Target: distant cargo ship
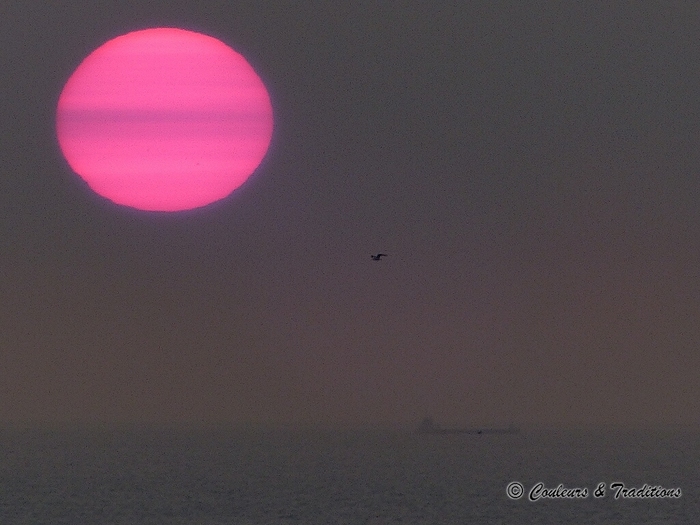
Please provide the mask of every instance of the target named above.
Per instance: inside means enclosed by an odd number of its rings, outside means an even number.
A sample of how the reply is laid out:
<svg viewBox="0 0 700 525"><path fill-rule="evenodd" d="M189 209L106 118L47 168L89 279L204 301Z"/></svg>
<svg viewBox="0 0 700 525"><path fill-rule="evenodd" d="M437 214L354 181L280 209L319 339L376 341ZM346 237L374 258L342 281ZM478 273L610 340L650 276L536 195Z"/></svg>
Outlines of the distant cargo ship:
<svg viewBox="0 0 700 525"><path fill-rule="evenodd" d="M420 434L438 434L442 435L447 434L516 434L520 432L519 428L513 425L503 428L443 428L439 425L435 423L431 417L426 417L417 428L417 432Z"/></svg>

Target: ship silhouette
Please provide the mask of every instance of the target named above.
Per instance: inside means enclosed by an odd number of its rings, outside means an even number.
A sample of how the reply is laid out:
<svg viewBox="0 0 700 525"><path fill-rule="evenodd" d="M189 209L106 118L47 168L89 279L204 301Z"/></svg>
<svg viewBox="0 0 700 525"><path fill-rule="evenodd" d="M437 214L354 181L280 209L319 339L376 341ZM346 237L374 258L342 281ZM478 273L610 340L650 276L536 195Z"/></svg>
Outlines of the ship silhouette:
<svg viewBox="0 0 700 525"><path fill-rule="evenodd" d="M516 434L520 432L519 428L512 424L510 426L501 428L474 428L462 427L444 428L434 422L433 417L425 417L416 430L418 434L436 434L440 435L453 434Z"/></svg>

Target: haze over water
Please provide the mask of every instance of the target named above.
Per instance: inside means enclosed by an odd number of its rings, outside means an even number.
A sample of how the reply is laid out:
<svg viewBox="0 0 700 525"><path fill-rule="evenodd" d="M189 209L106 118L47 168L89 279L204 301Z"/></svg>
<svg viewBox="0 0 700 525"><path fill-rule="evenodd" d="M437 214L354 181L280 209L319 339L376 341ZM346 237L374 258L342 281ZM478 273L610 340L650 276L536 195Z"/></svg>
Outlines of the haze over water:
<svg viewBox="0 0 700 525"><path fill-rule="evenodd" d="M3 432L0 444L0 524L189 524L349 523L654 524L699 523L697 474L700 458L697 435L638 433L571 434L526 432L519 436L417 436L412 433L206 433L213 425L414 426L427 414L446 425L672 427L700 428L700 129L700 2L561 2L427 1L281 2L198 0L73 0L69 2L5 1L0 6L0 427L63 425L71 432ZM202 32L241 52L268 89L275 116L274 138L257 172L227 199L181 215L127 211L92 192L62 156L54 123L60 92L83 58L111 38L141 29L167 26ZM516 480L528 491L535 484L596 487L599 482L681 487L682 498L655 500L511 501L505 488ZM81 425L188 425L201 431L81 432Z"/></svg>
<svg viewBox="0 0 700 525"><path fill-rule="evenodd" d="M43 525L105 523L137 525L272 524L529 524L696 524L700 518L699 497L700 435L682 432L604 432L582 431L525 433L506 436L434 436L395 431L175 431L171 429L130 431L3 431L0 435L0 524ZM626 487L656 485L683 490L679 499L615 499L612 490L600 499L591 494L599 483L623 482ZM586 499L528 501L527 492L540 481L547 487L587 487L591 492ZM526 494L520 500L510 500L505 489L514 480L523 484Z"/></svg>

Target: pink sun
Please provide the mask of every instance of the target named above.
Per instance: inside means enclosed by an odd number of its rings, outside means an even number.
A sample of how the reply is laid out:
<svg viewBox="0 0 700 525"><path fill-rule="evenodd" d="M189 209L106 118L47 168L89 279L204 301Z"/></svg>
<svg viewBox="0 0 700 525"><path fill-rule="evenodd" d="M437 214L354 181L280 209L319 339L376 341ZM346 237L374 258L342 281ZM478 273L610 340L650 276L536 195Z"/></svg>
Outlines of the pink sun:
<svg viewBox="0 0 700 525"><path fill-rule="evenodd" d="M200 207L224 198L244 183L260 164L268 149L273 129L272 108L267 90L254 70L243 57L218 40L202 34L173 28L157 28L129 33L108 41L85 58L66 83L58 101L56 120L57 139L69 166L97 193L120 205L151 211L176 211Z"/></svg>

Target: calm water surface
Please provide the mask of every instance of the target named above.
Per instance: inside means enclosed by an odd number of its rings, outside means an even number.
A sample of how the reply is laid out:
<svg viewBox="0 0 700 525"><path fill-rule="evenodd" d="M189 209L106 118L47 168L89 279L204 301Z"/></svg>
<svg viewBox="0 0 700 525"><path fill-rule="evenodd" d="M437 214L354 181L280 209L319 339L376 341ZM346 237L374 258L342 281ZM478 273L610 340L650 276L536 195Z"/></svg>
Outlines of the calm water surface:
<svg viewBox="0 0 700 525"><path fill-rule="evenodd" d="M684 432L528 432L511 436L459 435L452 436L416 435L409 432L250 432L122 431L117 432L0 431L0 524L127 524L131 525L164 524L208 525L219 524L583 524L700 524L700 434ZM612 482L621 482L627 487L657 486L682 489L681 498L649 499L613 497ZM588 488L586 499L528 499L529 490L539 481L549 488ZM521 482L525 494L515 501L507 496L506 487L513 481ZM601 482L606 484L606 495L597 499L592 494Z"/></svg>

